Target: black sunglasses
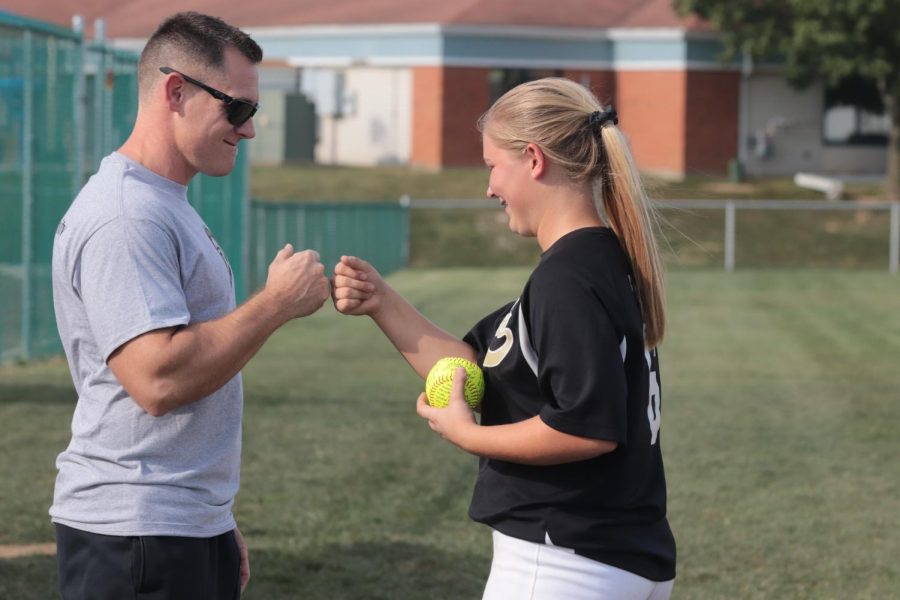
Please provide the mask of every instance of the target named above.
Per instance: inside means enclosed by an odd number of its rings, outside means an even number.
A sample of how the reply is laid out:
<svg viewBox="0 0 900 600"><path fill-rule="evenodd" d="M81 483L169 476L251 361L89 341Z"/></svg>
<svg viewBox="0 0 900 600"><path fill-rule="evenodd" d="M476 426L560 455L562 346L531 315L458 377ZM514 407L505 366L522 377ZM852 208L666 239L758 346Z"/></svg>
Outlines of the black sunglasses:
<svg viewBox="0 0 900 600"><path fill-rule="evenodd" d="M186 81L201 88L218 100L222 101L225 105L227 121L238 128L255 115L260 105L234 98L178 71L169 67L160 67L160 71L165 74L175 73L179 75Z"/></svg>

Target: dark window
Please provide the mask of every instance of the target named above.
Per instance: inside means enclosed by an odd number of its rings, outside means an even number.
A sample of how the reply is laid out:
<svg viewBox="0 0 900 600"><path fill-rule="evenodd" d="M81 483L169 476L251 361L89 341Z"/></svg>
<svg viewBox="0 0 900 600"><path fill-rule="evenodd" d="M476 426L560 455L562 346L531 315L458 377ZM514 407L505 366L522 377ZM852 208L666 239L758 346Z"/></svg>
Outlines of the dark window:
<svg viewBox="0 0 900 600"><path fill-rule="evenodd" d="M491 99L491 104L508 91L520 84L542 78L547 77L563 77L563 71L559 69L492 69L489 76L489 80Z"/></svg>
<svg viewBox="0 0 900 600"><path fill-rule="evenodd" d="M879 146L887 144L891 124L880 97L874 84L858 78L849 78L839 84L827 87L825 93L825 108L823 120L824 140L826 144Z"/></svg>

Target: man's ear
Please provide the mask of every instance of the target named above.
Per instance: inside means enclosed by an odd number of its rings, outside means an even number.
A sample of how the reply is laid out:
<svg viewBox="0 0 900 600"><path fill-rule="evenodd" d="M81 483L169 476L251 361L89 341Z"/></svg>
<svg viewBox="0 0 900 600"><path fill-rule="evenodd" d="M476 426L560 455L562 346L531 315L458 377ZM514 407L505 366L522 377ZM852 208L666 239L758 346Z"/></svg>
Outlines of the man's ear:
<svg viewBox="0 0 900 600"><path fill-rule="evenodd" d="M529 162L531 175L533 179L538 179L544 174L546 167L546 158L539 146L533 143L530 143L525 147L524 152L525 157Z"/></svg>
<svg viewBox="0 0 900 600"><path fill-rule="evenodd" d="M176 73L169 73L162 82L161 89L161 93L163 94L165 103L170 111L181 113L183 110L183 103L185 99L185 88L186 82Z"/></svg>

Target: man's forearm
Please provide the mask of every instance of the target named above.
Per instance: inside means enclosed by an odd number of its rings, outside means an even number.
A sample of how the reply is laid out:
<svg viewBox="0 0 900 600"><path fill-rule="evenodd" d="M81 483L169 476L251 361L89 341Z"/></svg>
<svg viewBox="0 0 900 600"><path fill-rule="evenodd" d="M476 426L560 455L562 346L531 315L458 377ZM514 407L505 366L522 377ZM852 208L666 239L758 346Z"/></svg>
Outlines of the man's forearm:
<svg viewBox="0 0 900 600"><path fill-rule="evenodd" d="M208 396L223 386L241 370L274 331L289 319L265 293L261 292L227 315L215 320L148 334L130 344L128 357L110 357L110 366L134 400L152 415L159 416Z"/></svg>

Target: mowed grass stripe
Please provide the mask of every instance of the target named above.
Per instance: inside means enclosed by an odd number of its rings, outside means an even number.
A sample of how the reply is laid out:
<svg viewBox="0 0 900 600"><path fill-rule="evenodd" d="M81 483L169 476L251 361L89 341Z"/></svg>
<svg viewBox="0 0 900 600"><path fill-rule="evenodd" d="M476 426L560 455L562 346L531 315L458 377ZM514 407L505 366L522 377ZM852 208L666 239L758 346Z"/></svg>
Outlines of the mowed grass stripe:
<svg viewBox="0 0 900 600"><path fill-rule="evenodd" d="M876 272L807 271L673 271L669 275L670 329L661 353L664 398L662 440L668 475L670 518L679 543L679 575L673 598L888 598L900 583L895 557L900 553L896 515L900 513L900 469L896 423L900 422L900 379L896 367L900 279ZM423 385L368 319L343 317L327 309L279 330L245 371L246 391L243 475L235 512L251 546L255 576L246 598L343 598L452 599L479 598L490 560L488 530L467 520L466 511L476 471L476 461L437 438L415 414L413 403ZM65 363L60 361L3 369L0 373L0 415L9 432L0 441L1 544L44 543L53 537L46 515L55 475L52 458L66 446L74 398ZM518 296L529 269L406 270L392 276L390 281L444 329L461 336L481 316ZM0 597L32 599L53 596L53 558L34 557L0 561Z"/></svg>
<svg viewBox="0 0 900 600"><path fill-rule="evenodd" d="M696 296L709 291L707 276L673 277L674 282L700 284L681 297L679 284L673 285L673 305L688 312L696 339L702 340L719 331L722 337L734 333L734 323L742 323L732 344L693 345L687 352L672 350L686 339L675 334L666 350L674 377L669 378L666 420L670 479L682 476L689 486L672 485L671 515L677 534L682 523L690 532L681 532L681 592L691 598L810 598L875 597L886 581L897 581L897 570L886 558L873 558L869 552L898 546L880 531L888 518L880 507L886 503L897 511L896 481L900 478L895 460L884 460L898 449L897 441L883 438L900 416L897 399L877 393L898 379L889 359L866 344L867 333L877 322L892 328L898 321L883 320L898 292L897 281L884 275L802 272L735 273L729 276L720 300L728 300L729 309L711 308ZM710 378L706 365L730 364L717 385L694 392L694 383ZM874 283L883 293L859 306L855 290ZM861 397L867 397L878 409L857 423ZM859 377L860 364L869 364L876 378ZM835 339L852 348L854 353L836 351ZM690 436L672 438L673 428ZM840 315L856 314L850 323ZM682 326L678 310L673 322Z"/></svg>

